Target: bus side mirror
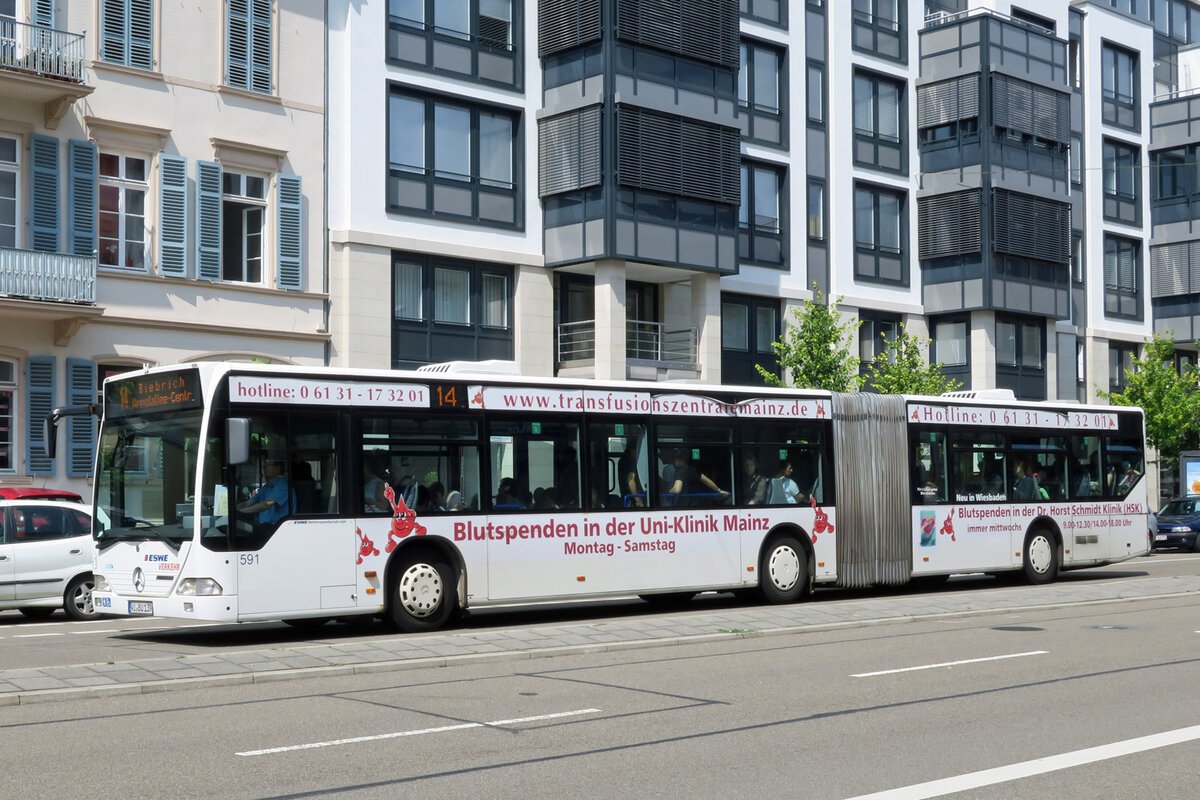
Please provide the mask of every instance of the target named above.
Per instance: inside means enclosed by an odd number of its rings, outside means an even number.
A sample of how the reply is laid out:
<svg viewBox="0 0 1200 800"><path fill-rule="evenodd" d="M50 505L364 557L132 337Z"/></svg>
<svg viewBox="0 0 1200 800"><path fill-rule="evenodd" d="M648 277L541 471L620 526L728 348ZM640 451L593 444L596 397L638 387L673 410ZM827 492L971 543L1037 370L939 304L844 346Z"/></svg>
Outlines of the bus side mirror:
<svg viewBox="0 0 1200 800"><path fill-rule="evenodd" d="M250 459L250 420L246 418L227 418L226 423L226 443L227 465L232 466L247 463Z"/></svg>

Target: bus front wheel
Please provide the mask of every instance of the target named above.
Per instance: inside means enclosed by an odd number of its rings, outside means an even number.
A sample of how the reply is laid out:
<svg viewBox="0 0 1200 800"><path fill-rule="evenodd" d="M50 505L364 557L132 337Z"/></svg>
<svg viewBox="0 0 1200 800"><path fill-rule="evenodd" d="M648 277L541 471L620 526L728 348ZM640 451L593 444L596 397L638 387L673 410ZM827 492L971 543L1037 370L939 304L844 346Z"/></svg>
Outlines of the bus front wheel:
<svg viewBox="0 0 1200 800"><path fill-rule="evenodd" d="M392 585L390 604L390 616L396 626L405 632L423 632L435 630L443 626L450 618L456 605L454 591L455 581L453 568L442 556L431 550L422 549L403 554Z"/></svg>
<svg viewBox="0 0 1200 800"><path fill-rule="evenodd" d="M759 567L760 594L768 603L779 604L794 602L800 597L808 581L808 561L806 552L797 539L791 536L782 536L771 541L763 551Z"/></svg>
<svg viewBox="0 0 1200 800"><path fill-rule="evenodd" d="M1052 582L1058 573L1058 548L1053 535L1042 529L1032 531L1027 537L1024 548L1023 569L1027 581L1034 584L1042 584Z"/></svg>

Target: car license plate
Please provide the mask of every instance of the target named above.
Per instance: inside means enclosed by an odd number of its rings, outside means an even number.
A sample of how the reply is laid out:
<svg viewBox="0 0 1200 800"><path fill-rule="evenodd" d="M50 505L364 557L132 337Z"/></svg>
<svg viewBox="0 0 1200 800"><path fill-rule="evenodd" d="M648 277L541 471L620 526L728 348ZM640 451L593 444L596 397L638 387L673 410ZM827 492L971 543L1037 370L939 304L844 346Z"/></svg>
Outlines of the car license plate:
<svg viewBox="0 0 1200 800"><path fill-rule="evenodd" d="M1161 534L1155 536L1155 541L1166 541L1168 537L1165 535L1161 535Z"/></svg>
<svg viewBox="0 0 1200 800"><path fill-rule="evenodd" d="M140 601L129 601L129 614L134 615L153 615L153 606L152 602Z"/></svg>

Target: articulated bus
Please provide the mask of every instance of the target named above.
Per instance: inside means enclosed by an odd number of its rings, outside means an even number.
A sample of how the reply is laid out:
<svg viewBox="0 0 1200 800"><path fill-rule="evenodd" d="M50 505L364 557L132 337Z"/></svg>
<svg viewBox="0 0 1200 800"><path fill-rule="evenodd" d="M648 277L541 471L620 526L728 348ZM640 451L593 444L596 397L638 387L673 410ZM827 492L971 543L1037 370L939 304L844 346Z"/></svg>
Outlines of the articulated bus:
<svg viewBox="0 0 1200 800"><path fill-rule="evenodd" d="M201 363L122 374L106 380L95 473L95 605L103 613L235 622L281 619L297 625L380 614L405 631L433 631L469 609L492 605L631 596L675 602L705 591L754 593L770 604L797 601L821 585L863 587L966 572L1018 572L1034 583L1052 581L1059 570L1112 563L1147 552L1143 413L1138 409L1020 402L1004 391L925 397L645 382L611 382L532 378L483 362L397 371Z"/></svg>

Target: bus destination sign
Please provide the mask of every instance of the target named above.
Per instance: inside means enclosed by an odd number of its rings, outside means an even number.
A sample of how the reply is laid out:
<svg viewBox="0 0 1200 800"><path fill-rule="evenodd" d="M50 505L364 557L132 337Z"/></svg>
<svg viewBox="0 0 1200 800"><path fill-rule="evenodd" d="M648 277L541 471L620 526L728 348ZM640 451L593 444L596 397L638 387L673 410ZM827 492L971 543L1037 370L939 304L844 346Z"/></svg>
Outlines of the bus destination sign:
<svg viewBox="0 0 1200 800"><path fill-rule="evenodd" d="M345 381L334 379L308 379L253 375L232 375L229 379L229 398L231 402L373 407L406 408L429 408L429 386L417 384Z"/></svg>
<svg viewBox="0 0 1200 800"><path fill-rule="evenodd" d="M202 407L199 372L195 370L185 370L179 372L139 375L112 380L105 384L105 414L112 417L172 410L188 410Z"/></svg>

